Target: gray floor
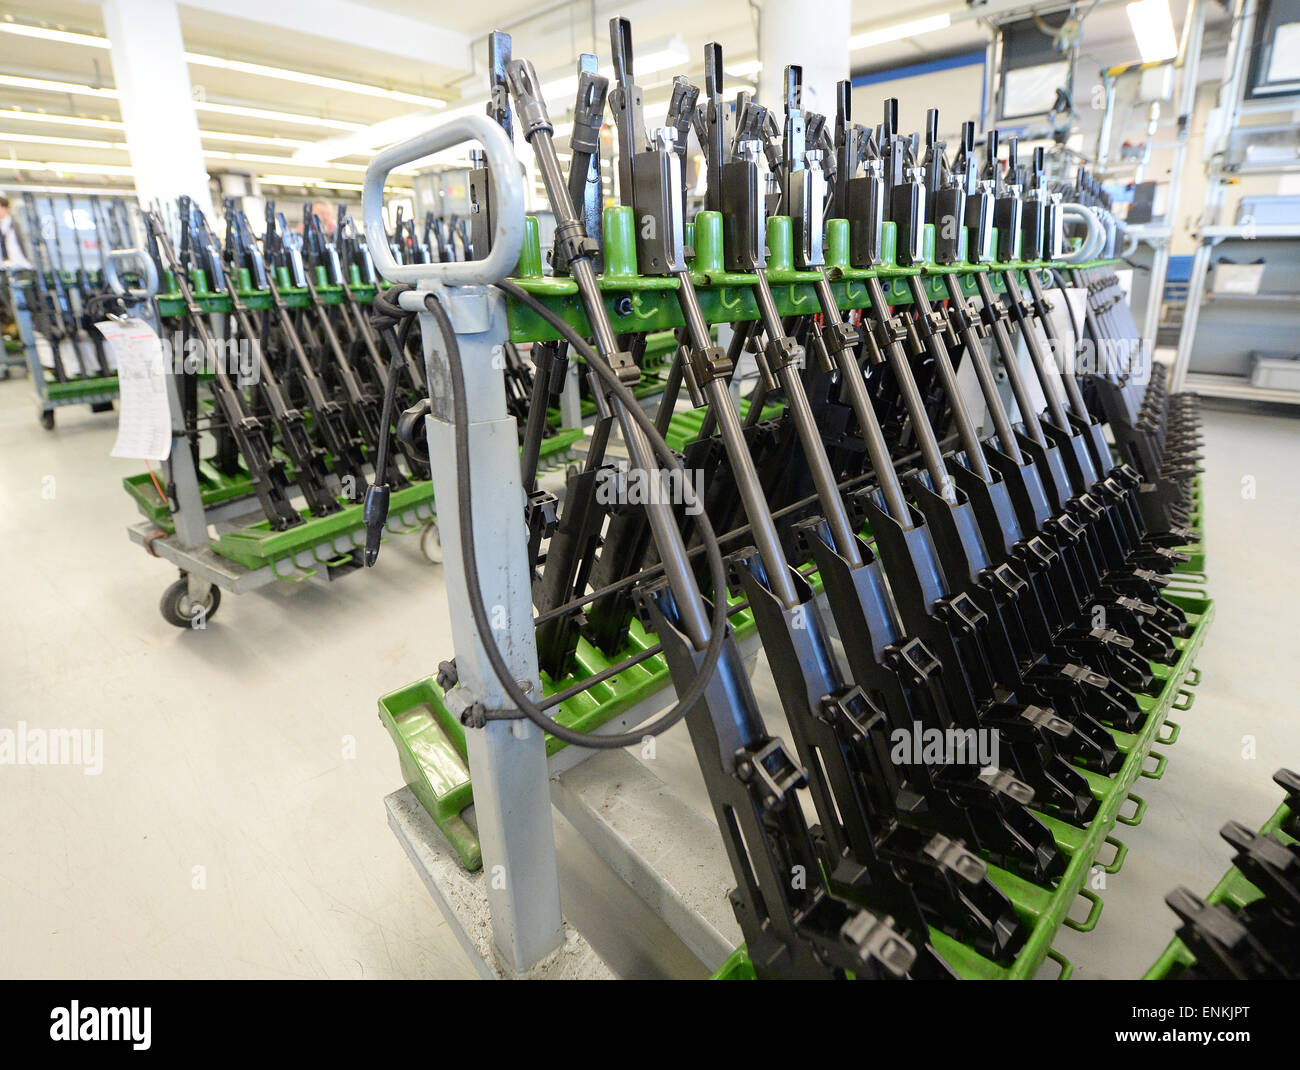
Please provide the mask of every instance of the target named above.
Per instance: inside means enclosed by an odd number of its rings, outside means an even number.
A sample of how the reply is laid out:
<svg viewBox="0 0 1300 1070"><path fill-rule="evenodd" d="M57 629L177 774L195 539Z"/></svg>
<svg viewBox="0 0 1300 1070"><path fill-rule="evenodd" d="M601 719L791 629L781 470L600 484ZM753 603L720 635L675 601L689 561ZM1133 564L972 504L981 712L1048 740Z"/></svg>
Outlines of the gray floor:
<svg viewBox="0 0 1300 1070"><path fill-rule="evenodd" d="M385 825L381 798L401 782L394 751L374 712L376 696L430 671L449 651L440 569L426 564L413 537L389 539L379 569L327 586L309 582L231 598L204 632L181 633L162 621L155 602L175 572L127 541L124 528L136 518L119 482L139 465L108 458L116 420L81 409L61 409L56 433L43 432L33 417L31 386L21 377L0 384L0 535L7 552L0 634L0 728L102 728L105 764L99 777L68 767L0 766L0 974L7 976L470 977L473 973ZM1147 785L1150 810L1142 827L1124 832L1133 852L1123 872L1110 880L1101 926L1090 936L1063 935L1061 945L1084 977L1138 975L1173 931L1162 896L1177 884L1208 891L1228 862L1216 829L1229 817L1260 824L1279 800L1269 776L1280 765L1300 766L1293 601L1300 600L1300 563L1289 543L1300 509L1300 423L1289 417L1208 410L1206 417L1211 581L1219 616L1200 662L1205 677L1162 782ZM661 950L626 963L626 973L682 975L696 972L559 822L567 866L563 889L574 913L587 914L601 943L634 926ZM701 791L683 730L674 729L655 770L690 794ZM1255 737L1255 758L1241 758L1246 735ZM1242 498L1245 476L1254 476L1258 494Z"/></svg>

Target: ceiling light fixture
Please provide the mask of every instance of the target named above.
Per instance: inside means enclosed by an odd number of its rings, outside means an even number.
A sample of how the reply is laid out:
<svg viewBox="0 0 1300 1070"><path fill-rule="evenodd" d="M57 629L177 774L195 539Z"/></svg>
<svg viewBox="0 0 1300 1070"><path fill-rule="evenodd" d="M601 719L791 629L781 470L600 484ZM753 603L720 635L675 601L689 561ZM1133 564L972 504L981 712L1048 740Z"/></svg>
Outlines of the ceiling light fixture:
<svg viewBox="0 0 1300 1070"><path fill-rule="evenodd" d="M1171 59L1177 55L1178 47L1173 24L1167 0L1138 0L1126 5L1126 10L1143 63L1152 63Z"/></svg>
<svg viewBox="0 0 1300 1070"><path fill-rule="evenodd" d="M0 159L0 168L15 171L50 171L58 173L118 175L131 176L134 172L129 165L119 165L84 163L45 162L21 160Z"/></svg>
<svg viewBox="0 0 1300 1070"><path fill-rule="evenodd" d="M78 116L58 115L48 113L23 110L15 108L0 109L0 120L8 120L44 123L55 125L68 125L89 128L122 130L126 127L122 121Z"/></svg>
<svg viewBox="0 0 1300 1070"><path fill-rule="evenodd" d="M301 125L316 126L334 130L355 131L366 129L365 124L313 115L206 101L195 101L195 110ZM65 82L10 75L0 75L0 85L5 85L39 91L93 96L116 99L120 96L116 89L95 87L82 83Z"/></svg>
<svg viewBox="0 0 1300 1070"><path fill-rule="evenodd" d="M952 24L950 14L943 14L897 23L851 36L848 41L849 51L855 51L876 45L904 39L947 28Z"/></svg>
<svg viewBox="0 0 1300 1070"><path fill-rule="evenodd" d="M118 131L126 130L123 121L81 116L71 116L14 109L0 109L0 123L10 120L14 121ZM305 140L285 137L232 132L200 130L200 135L204 140L235 142L297 149L313 143ZM12 136L6 132L0 132L0 141Z"/></svg>
<svg viewBox="0 0 1300 1070"><path fill-rule="evenodd" d="M443 99L330 76L318 75L277 66L186 51L183 58L192 65L228 70L253 75L429 107L441 108L447 105ZM0 24L0 32L21 36L107 50L112 47L108 37L44 26L32 25L3 20Z"/></svg>
<svg viewBox="0 0 1300 1070"><path fill-rule="evenodd" d="M381 87L328 76L318 75L257 63L207 55L187 51L184 58L192 65L222 69L327 89L331 89L428 107L445 108L448 102L440 98Z"/></svg>
<svg viewBox="0 0 1300 1070"><path fill-rule="evenodd" d="M68 147L84 147L109 150L126 150L127 146L124 142L113 142L97 139L55 136L3 131L0 135L0 143L9 142L32 144L43 144Z"/></svg>
<svg viewBox="0 0 1300 1070"><path fill-rule="evenodd" d="M13 16L7 16L6 21L0 22L0 32L32 38L48 40L64 43L106 49L110 47L108 39L102 36L75 32L52 27L26 24L8 21Z"/></svg>
<svg viewBox="0 0 1300 1070"><path fill-rule="evenodd" d="M229 160L238 162L253 163L264 163L282 165L291 162L290 157L205 149L204 154L207 158ZM335 163L324 165L327 169L363 173L367 170L365 165Z"/></svg>
<svg viewBox="0 0 1300 1070"><path fill-rule="evenodd" d="M229 115L260 119L297 125L319 126L323 128L348 131L357 131L365 128L364 124L355 122L326 118L312 115L279 111L248 106L218 103L210 101L196 101L194 105L196 110Z"/></svg>
<svg viewBox="0 0 1300 1070"><path fill-rule="evenodd" d="M200 137L206 140L234 142L274 146L286 148L300 148L313 142L298 139L275 136L259 135L220 131L212 131L200 130ZM0 118L5 114L0 112Z"/></svg>
<svg viewBox="0 0 1300 1070"><path fill-rule="evenodd" d="M364 187L360 184L345 183L302 176L262 175L258 181L271 185L316 187L357 191L362 191ZM409 192L410 187L397 185L390 183L384 188L403 190Z"/></svg>
<svg viewBox="0 0 1300 1070"><path fill-rule="evenodd" d="M12 75L0 75L0 85L45 92L52 92L117 99L118 95L117 89L96 87L83 83L66 82Z"/></svg>

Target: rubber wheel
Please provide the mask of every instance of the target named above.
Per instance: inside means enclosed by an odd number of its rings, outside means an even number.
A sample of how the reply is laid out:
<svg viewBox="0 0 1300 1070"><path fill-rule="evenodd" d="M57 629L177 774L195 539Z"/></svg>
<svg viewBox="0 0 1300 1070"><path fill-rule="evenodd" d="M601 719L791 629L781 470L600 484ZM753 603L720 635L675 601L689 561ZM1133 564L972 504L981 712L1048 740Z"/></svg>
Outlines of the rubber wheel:
<svg viewBox="0 0 1300 1070"><path fill-rule="evenodd" d="M160 601L160 611L165 621L176 627L190 630L193 626L194 613L189 597L187 578L181 578L168 587L164 592ZM221 589L214 585L210 587L208 599L204 607L205 615L205 622L212 619L220 605Z"/></svg>
<svg viewBox="0 0 1300 1070"><path fill-rule="evenodd" d="M443 553L438 526L434 521L426 524L421 534L420 546L424 555L429 562L435 564L443 563Z"/></svg>
<svg viewBox="0 0 1300 1070"><path fill-rule="evenodd" d="M55 413L53 409L41 411L40 422L44 429L51 431L55 429Z"/></svg>

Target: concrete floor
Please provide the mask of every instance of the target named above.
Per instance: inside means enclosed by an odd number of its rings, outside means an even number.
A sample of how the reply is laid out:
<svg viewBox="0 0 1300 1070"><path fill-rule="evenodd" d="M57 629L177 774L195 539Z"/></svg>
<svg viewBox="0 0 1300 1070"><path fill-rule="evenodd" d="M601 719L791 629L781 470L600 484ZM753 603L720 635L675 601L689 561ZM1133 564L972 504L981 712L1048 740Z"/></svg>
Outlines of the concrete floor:
<svg viewBox="0 0 1300 1070"><path fill-rule="evenodd" d="M450 650L440 568L425 563L414 537L389 539L378 569L334 584L280 585L227 601L205 631L182 633L163 622L155 603L175 572L128 541L123 529L137 518L119 483L139 465L109 458L115 417L62 408L55 433L43 432L33 417L31 385L22 376L0 384L0 538L8 548L0 629L0 727L85 728L103 731L103 773L94 777L70 767L0 765L0 975L48 977L472 977L470 966L385 825L382 797L401 783L394 749L376 717L376 696L429 672ZM1280 765L1300 766L1294 602L1300 601L1300 561L1290 545L1300 506L1300 424L1291 416L1211 410L1206 412L1209 570L1219 616L1200 661L1205 677L1162 782L1148 784L1149 814L1140 828L1124 831L1131 858L1104 894L1108 905L1097 932L1059 941L1084 977L1134 977L1150 964L1173 930L1162 896L1177 884L1208 891L1228 863L1217 829L1229 817L1259 825L1280 800L1269 776ZM602 914L605 939L631 924L656 941L655 921L558 821L568 868L562 888L575 912ZM701 787L682 727L665 739L656 773L694 795ZM678 976L700 972L664 942L662 953L632 960L630 973ZM1254 759L1241 757L1246 735L1256 738ZM1254 476L1258 494L1242 498L1245 476Z"/></svg>

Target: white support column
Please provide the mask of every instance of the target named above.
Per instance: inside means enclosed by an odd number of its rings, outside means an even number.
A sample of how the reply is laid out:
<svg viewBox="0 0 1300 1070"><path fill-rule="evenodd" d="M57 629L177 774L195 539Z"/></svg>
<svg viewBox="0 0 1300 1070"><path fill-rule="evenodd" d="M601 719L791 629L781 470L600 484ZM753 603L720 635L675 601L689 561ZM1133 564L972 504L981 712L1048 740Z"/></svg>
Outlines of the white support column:
<svg viewBox="0 0 1300 1070"><path fill-rule="evenodd" d="M210 217L212 205L177 7L175 0L103 0L104 19L111 46L112 64L137 192L143 207L155 200L165 204L186 193Z"/></svg>
<svg viewBox="0 0 1300 1070"><path fill-rule="evenodd" d="M783 94L783 70L788 63L801 64L803 68L804 109L834 117L836 82L850 76L848 42L851 31L851 0L819 0L815 4L802 0L766 0L762 8L760 27L759 58L763 64L759 84L759 102L780 112Z"/></svg>

